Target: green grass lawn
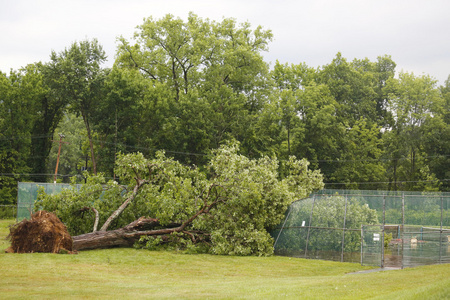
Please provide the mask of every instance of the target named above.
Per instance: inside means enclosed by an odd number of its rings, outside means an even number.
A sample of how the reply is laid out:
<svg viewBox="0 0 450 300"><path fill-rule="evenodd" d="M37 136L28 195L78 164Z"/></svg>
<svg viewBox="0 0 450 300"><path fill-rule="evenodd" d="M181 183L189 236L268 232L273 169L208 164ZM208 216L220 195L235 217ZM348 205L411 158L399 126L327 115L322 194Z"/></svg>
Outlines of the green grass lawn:
<svg viewBox="0 0 450 300"><path fill-rule="evenodd" d="M201 298L226 299L245 298L258 299L362 299L369 298L392 299L450 299L450 265L439 265L364 274L347 274L369 268L355 264L281 257L239 257L204 255L189 255L173 252L163 252L120 248L103 250L83 251L76 255L44 254L7 254L2 251L10 245L4 240L9 222L0 220L0 299L19 298L42 298L49 299L70 298L115 299L160 298L196 299Z"/></svg>

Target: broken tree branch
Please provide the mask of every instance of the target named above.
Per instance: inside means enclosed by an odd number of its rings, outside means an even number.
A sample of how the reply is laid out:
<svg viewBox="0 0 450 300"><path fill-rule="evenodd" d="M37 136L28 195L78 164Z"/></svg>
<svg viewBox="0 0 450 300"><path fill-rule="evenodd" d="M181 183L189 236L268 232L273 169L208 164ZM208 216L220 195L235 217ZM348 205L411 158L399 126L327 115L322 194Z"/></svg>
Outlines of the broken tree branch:
<svg viewBox="0 0 450 300"><path fill-rule="evenodd" d="M148 183L148 182L149 181L136 178L137 183L136 184L131 194L122 204L116 211L112 213L110 217L106 220L104 224L101 228L100 231L106 231L112 221L118 217L128 205L130 202L134 200L138 193L140 188L144 185Z"/></svg>
<svg viewBox="0 0 450 300"><path fill-rule="evenodd" d="M194 214L189 218L180 224L170 224L165 226L165 228L157 228L161 226L159 220L151 218L146 218L142 217L139 219L122 228L110 231L102 230L73 237L73 248L76 250L82 250L113 247L118 246L132 246L142 236L162 236L177 232L181 232L190 236L193 242L197 241L192 231L186 230L186 227L202 214L206 214L220 202L226 201L226 198L221 196L217 189L223 187L213 183L208 189L207 193L203 199L203 206ZM137 193L140 187L147 182L142 181L133 188L133 194L124 202L122 211Z"/></svg>

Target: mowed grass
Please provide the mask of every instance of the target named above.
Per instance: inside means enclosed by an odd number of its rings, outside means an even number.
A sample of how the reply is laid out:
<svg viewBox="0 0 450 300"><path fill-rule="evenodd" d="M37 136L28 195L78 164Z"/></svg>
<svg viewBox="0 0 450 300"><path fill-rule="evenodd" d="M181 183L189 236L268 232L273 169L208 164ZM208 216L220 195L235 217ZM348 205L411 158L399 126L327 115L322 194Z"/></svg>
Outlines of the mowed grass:
<svg viewBox="0 0 450 300"><path fill-rule="evenodd" d="M371 268L355 264L281 257L237 257L206 255L189 255L173 252L152 251L120 248L103 250L83 251L76 255L42 254L5 254L3 250L10 245L3 240L8 232L7 226L11 221L0 221L0 299L19 298L23 299L36 298L54 299L67 298L107 299L166 298L189 299L207 298L212 299L364 299L370 298L389 299L450 299L450 265L439 265L364 274L347 274Z"/></svg>

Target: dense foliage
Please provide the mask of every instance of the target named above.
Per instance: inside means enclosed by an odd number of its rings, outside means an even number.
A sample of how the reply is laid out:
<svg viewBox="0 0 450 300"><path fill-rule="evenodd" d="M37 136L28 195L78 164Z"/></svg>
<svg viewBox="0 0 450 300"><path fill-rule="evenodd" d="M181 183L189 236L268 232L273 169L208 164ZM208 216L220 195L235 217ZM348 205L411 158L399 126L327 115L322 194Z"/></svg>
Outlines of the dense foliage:
<svg viewBox="0 0 450 300"><path fill-rule="evenodd" d="M186 166L160 152L151 160L146 159L141 153L122 155L118 158L116 171L125 186L118 185L115 181L104 182L104 178L98 176L89 178L88 183L82 186L80 191L69 189L55 195L40 193L36 208L53 211L67 226L70 234L78 234L92 231L94 224L93 214L87 208L94 208L100 213L100 223L104 222L132 194L136 195L110 228L122 227L141 216L147 216L158 219L162 227L169 227L173 224L180 224L192 220L178 236L187 240L193 235L201 235L203 240L209 241L208 248L211 253L235 255L264 255L271 254L273 250L273 240L268 232L281 221L289 204L300 198L304 198L313 191L323 187L322 176L318 171L310 171L306 159L299 160L291 156L288 161L282 163L286 176L279 175L280 164L276 158L263 157L258 159L250 159L238 153L239 148L237 143L231 143L213 151L207 172L201 172L198 168ZM138 192L135 187L143 182Z"/></svg>
<svg viewBox="0 0 450 300"><path fill-rule="evenodd" d="M58 180L68 181L67 176L80 175L85 168L92 173L102 172L106 178L116 178L114 167L119 152L126 153L142 152L146 158L154 157L157 150L164 150L182 164L195 165L202 169L207 168L209 152L228 140L240 141L242 154L250 158L274 156L287 161L290 155L309 159L312 169L321 170L327 188L408 190L436 190L449 191L450 147L450 79L439 87L433 77L395 71L396 64L387 54L372 61L366 59L347 60L340 52L328 65L313 68L304 63L294 64L275 62L273 66L264 61L262 53L268 49L272 36L272 31L227 19L217 22L190 14L186 21L169 15L159 20L148 18L139 26L133 40L120 37L114 67L104 69L105 53L96 40L75 42L59 53L52 51L49 62L38 62L6 74L0 72L0 204L12 204L16 200L16 181L52 181L57 157L59 133L63 133L68 144L62 145Z"/></svg>

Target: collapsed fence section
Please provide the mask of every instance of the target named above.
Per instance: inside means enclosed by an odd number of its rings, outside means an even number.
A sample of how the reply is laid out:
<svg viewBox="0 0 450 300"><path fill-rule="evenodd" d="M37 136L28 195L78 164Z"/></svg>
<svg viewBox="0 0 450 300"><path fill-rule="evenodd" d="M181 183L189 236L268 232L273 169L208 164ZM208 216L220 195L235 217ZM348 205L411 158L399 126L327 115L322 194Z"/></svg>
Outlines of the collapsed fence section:
<svg viewBox="0 0 450 300"><path fill-rule="evenodd" d="M352 262L359 262L364 265L372 265L398 267L408 267L425 264L446 263L450 262L450 193L433 193L369 191L322 190L306 199L294 202L289 208L285 219L272 233L275 240L274 248L276 255L283 255L307 258Z"/></svg>

